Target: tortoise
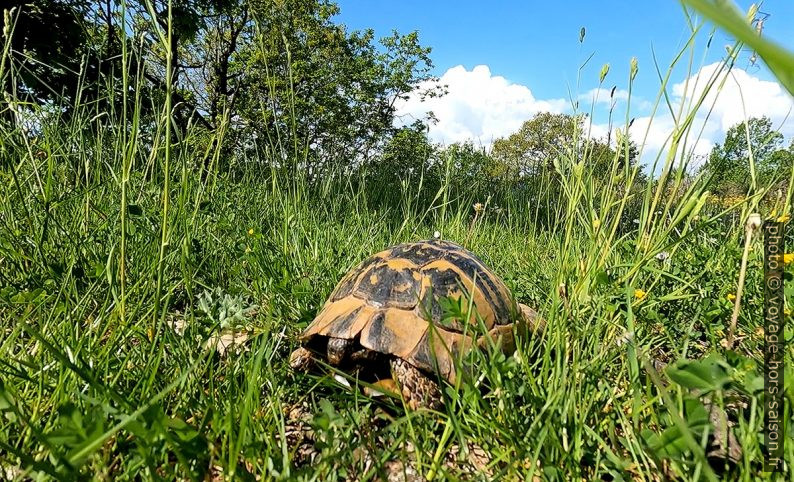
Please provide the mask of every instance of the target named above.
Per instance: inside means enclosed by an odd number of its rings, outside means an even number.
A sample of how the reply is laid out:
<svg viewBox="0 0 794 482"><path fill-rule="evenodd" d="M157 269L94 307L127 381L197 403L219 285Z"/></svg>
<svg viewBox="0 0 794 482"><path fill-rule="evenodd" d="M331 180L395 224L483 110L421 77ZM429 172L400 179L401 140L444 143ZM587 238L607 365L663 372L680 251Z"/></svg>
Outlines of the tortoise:
<svg viewBox="0 0 794 482"><path fill-rule="evenodd" d="M401 393L410 408L439 408L442 398L436 375L454 384L458 377L454 357L465 354L475 346L482 348L491 340L503 352L512 352L515 347L513 329L542 329L543 322L532 308L515 302L505 284L475 255L461 246L448 241L433 239L397 245L369 257L348 272L337 285L316 317L299 337L301 345L290 354L290 366L295 370L307 371L322 359L334 367L354 369L362 380L371 382L370 394L376 395L391 391ZM468 321L450 317L441 300L462 299L465 307L472 301L472 312L467 315Z"/></svg>

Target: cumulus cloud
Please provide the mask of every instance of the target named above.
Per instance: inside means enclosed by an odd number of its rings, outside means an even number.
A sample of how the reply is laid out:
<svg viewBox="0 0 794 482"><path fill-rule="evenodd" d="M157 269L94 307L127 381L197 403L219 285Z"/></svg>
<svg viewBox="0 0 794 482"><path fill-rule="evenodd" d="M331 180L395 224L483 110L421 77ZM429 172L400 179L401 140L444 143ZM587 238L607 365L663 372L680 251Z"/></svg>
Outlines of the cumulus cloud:
<svg viewBox="0 0 794 482"><path fill-rule="evenodd" d="M782 123L783 133L789 135L794 134L794 123L783 123L794 111L794 100L776 81L765 81L751 75L744 70L738 69L720 73L718 62L702 67L699 72L688 79L673 85L673 94L679 99L685 97L689 99L699 98L707 88L709 79L716 78L716 88L723 82L721 89L713 88L706 95L704 104L707 108L714 105L712 116L719 122L722 131L726 131L732 126L750 117L759 117L765 115L778 123Z"/></svg>
<svg viewBox="0 0 794 482"><path fill-rule="evenodd" d="M433 141L446 144L470 140L487 147L496 139L507 136L518 130L523 123L539 112L571 112L570 102L562 98L537 99L528 86L512 82L501 76L493 74L487 65L479 65L470 70L461 65L448 69L440 78L440 83L447 86L448 94L422 101L417 93L404 100L400 100L396 105L401 124L408 124L417 119L424 119L431 111L438 122L430 126L430 136ZM729 128L747 118L767 115L788 139L794 137L794 99L775 82L763 80L741 69L734 69L729 73L721 72L718 83L726 79L720 91L712 88L695 118L684 154L693 155L690 166L696 166L705 160L714 144L721 141ZM653 118L647 115L636 116L629 131L632 139L639 145L645 144L641 162L650 167L661 152L660 166L663 164L676 123L663 102ZM707 86L708 80L718 73L719 64L715 63L703 67L690 78L673 84L670 91L672 104L676 110L682 101L692 104ZM578 96L582 109L594 102L597 109L607 110L613 101L624 103L628 98L627 90L619 89L611 96L611 89L593 88ZM645 114L652 104L635 95L632 99L632 111ZM606 124L593 124L590 131L593 137L606 138L609 128ZM624 128L619 121L612 129Z"/></svg>
<svg viewBox="0 0 794 482"><path fill-rule="evenodd" d="M668 114L658 114L654 117L644 116L635 118L629 130L630 137L637 145L642 147L642 153L640 163L651 169L656 162L657 170L664 166L671 142L672 135L676 125L672 117ZM690 168L695 168L701 165L707 158L715 142L721 140L723 136L714 122L705 122L701 119L695 122L686 141L679 146L679 150L675 154L680 161L682 155L687 157Z"/></svg>
<svg viewBox="0 0 794 482"><path fill-rule="evenodd" d="M762 80L741 69L720 72L718 62L703 67L688 79L672 85L672 104L676 110L682 102L691 107L703 95L712 79L716 79L715 86L707 92L702 106L695 116L686 153L692 153L691 166L695 167L705 161L715 143L721 142L730 127L752 117L768 116L775 126L780 128L782 134L788 138L794 137L794 99L777 82ZM646 116L636 118L630 130L631 137L638 143L645 141L645 148L642 161L650 165L660 152L664 155L670 144L670 138L676 124L668 111L661 111L652 119Z"/></svg>
<svg viewBox="0 0 794 482"><path fill-rule="evenodd" d="M447 94L441 97L427 99L423 102L416 94L410 96L408 100L397 102L396 107L402 123L407 124L416 119L424 119L428 112L432 112L438 122L430 127L429 134L432 140L446 144L471 140L489 147L495 139L509 135L519 129L523 122L529 119L538 112L563 112L569 103L563 99L537 100L527 86L510 82L505 77L493 75L487 65L479 65L470 70L460 65L447 70L440 78L440 83L447 86ZM421 85L420 90L429 86Z"/></svg>

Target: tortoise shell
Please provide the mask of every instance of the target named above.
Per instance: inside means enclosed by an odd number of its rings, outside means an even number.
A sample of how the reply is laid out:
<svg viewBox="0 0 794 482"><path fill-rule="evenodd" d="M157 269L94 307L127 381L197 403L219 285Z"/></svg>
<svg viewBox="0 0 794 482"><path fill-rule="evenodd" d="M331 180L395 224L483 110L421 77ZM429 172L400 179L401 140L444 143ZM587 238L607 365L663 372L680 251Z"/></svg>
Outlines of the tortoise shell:
<svg viewBox="0 0 794 482"><path fill-rule="evenodd" d="M517 319L517 307L504 283L471 252L456 244L439 239L397 245L369 257L347 273L335 288L320 312L300 337L305 342L317 336L356 339L366 349L402 358L421 370L432 371L437 368L441 375L454 383L456 375L452 356L469 349L476 344L483 345L486 339L477 316L469 314L469 327L463 320L445 319L440 297L462 299L464 313L470 300L489 335L504 348L513 346L512 321Z"/></svg>

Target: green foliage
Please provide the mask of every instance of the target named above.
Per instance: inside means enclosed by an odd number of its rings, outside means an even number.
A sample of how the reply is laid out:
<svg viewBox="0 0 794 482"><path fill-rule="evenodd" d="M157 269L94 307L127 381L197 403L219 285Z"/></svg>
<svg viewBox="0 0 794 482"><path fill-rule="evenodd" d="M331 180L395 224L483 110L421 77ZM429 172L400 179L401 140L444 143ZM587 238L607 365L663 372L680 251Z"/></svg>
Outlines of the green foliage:
<svg viewBox="0 0 794 482"><path fill-rule="evenodd" d="M431 79L430 49L420 44L417 32L402 35L396 32L376 42L373 31L349 32L334 20L339 6L327 0L303 0L298 2L225 0L142 1L106 2L95 10L80 0L59 0L31 5L11 2L18 9L11 35L14 70L21 72L15 88L4 75L3 91L22 100L24 92L32 92L37 100L60 99L68 110L79 106L96 116L100 111L121 112L121 99L134 100L124 86L135 81L145 101L138 105L141 127L150 126L162 107L169 85L174 107L171 114L182 138L192 124L214 133L233 118L234 128L219 139L225 169L231 168L243 153L267 152L296 161L313 172L312 180L352 161L369 161L393 131L395 101L414 89L415 84ZM213 147L193 131L196 150L207 152ZM440 87L429 87L422 95L439 95ZM213 161L206 157L198 162L205 170ZM100 89L113 88L102 99ZM126 47L125 65L119 60Z"/></svg>
<svg viewBox="0 0 794 482"><path fill-rule="evenodd" d="M90 53L89 35L82 25L84 17L89 13L89 2L82 0L47 0L36 2L15 0L2 2L0 10L7 10L12 21L10 41L11 59L19 73L16 79L21 85L13 86L9 75L3 76L3 93L11 94L15 88L21 91L29 90L39 100L58 98L71 95L75 90L79 81L75 73L80 71L81 56Z"/></svg>
<svg viewBox="0 0 794 482"><path fill-rule="evenodd" d="M552 168L553 159L574 154L566 150L573 149L580 153L581 146L577 146L578 141L583 135L584 119L566 114L538 113L532 119L524 122L519 131L506 138L495 140L493 148L493 156L503 163L511 173L521 175L537 175Z"/></svg>
<svg viewBox="0 0 794 482"><path fill-rule="evenodd" d="M336 4L325 1L308 0L300 2L266 2L252 4L252 16L258 26L251 42L241 47L239 55L240 84L246 87L239 92L239 115L245 120L245 136L261 139L262 147L288 153L306 163L316 180L329 169L341 167L338 163L369 159L391 131L395 112L394 101L410 92L416 83L431 79L429 49L421 46L416 33L401 35L396 32L376 43L372 30L348 33L344 27L331 21L338 11Z"/></svg>
<svg viewBox="0 0 794 482"><path fill-rule="evenodd" d="M507 187L514 183L518 180L504 163L499 162L493 155L481 147L476 147L472 141L452 144L439 153L440 159L450 162L451 168L455 174L453 179L460 190L468 189L477 192L480 196L484 193L492 193L501 187Z"/></svg>
<svg viewBox="0 0 794 482"><path fill-rule="evenodd" d="M762 302L761 243L753 240L739 321L740 354L722 348L744 230L738 210L707 212L703 184L685 177L674 147L662 177L644 184L628 139L588 141L582 117L541 114L491 154L468 142L441 148L430 142L421 123L394 129L392 102L417 80L427 78L428 54L415 35L394 35L376 45L371 32L350 33L334 23L332 2L175 3L171 8L195 10L175 24L163 23L164 2L149 11L133 2L124 29L95 24L88 29L97 39L119 37L117 64L129 72L89 79L106 88L24 104L37 123L35 137L9 123L0 128L0 464L10 478L95 479L388 479L397 464L428 479L468 479L476 472L496 480L632 479L652 474L671 479L715 478L706 445L714 427L705 413L704 391L727 410L743 451L737 464L720 463L728 479L760 477L763 337L757 316ZM297 335L317 313L340 277L364 258L391 244L434 236L463 243L504 279L517 299L536 307L548 324L544 333L519 338L516 353L504 354L489 345L457 360L472 376L442 389L446 404L440 411L405 412L400 399L374 400L341 388L330 376L289 372L287 360ZM441 307L450 325L468 316L466 299L444 300ZM207 348L220 334L247 348L233 352ZM307 406L309 418L298 428L290 412L296 403ZM178 35L176 45L156 40L165 26ZM785 388L785 415L790 419L794 384ZM177 59L170 76L161 69L165 53ZM110 3L112 26L120 26L118 4ZM682 121L674 131L686 139L691 125ZM95 94L115 102L85 104ZM788 343L785 378L793 378ZM667 370L653 370L658 360L669 362ZM306 447L317 451L313 460L302 456ZM163 110L168 94L176 109ZM787 285L787 308L794 291Z"/></svg>
<svg viewBox="0 0 794 482"><path fill-rule="evenodd" d="M710 186L716 193L726 196L734 196L746 194L754 187L768 185L790 175L791 167L794 163L794 149L782 149L783 135L774 130L770 119L766 117L748 119L746 123L739 123L729 128L723 142L714 147L707 162L701 169L704 176L710 180Z"/></svg>
<svg viewBox="0 0 794 482"><path fill-rule="evenodd" d="M258 308L256 305L249 305L239 296L233 296L227 293L224 293L222 289L218 288L212 291L205 291L198 296L198 309L207 317L209 322L221 329L234 328L238 328L244 325L245 320Z"/></svg>
<svg viewBox="0 0 794 482"><path fill-rule="evenodd" d="M701 360L682 360L673 366L668 367L666 371L669 377L675 382L685 388L690 389L696 389L705 393L723 389L730 380L727 364L713 354Z"/></svg>
<svg viewBox="0 0 794 482"><path fill-rule="evenodd" d="M55 429L46 434L47 439L53 446L60 447L66 451L64 455L66 459L78 466L83 464L92 451L84 450L91 446L95 440L101 437L105 429L105 417L100 407L95 406L89 407L84 411L80 409L70 402L58 408L58 421Z"/></svg>
<svg viewBox="0 0 794 482"><path fill-rule="evenodd" d="M410 125L397 129L389 138L382 150L380 156L362 167L370 171L373 178L378 182L397 182L401 180L409 182L414 182L437 163L437 148L430 141L427 136L427 127L419 120Z"/></svg>
<svg viewBox="0 0 794 482"><path fill-rule="evenodd" d="M686 438L689 433L698 440L702 437L704 432L708 429L713 430L710 425L708 414L702 403L698 399L688 397L684 399L685 428L682 430L679 426L672 424L660 434L647 429L643 430L641 435L651 451L660 458L671 458L679 460L686 460L685 454L690 448Z"/></svg>
<svg viewBox="0 0 794 482"><path fill-rule="evenodd" d="M492 155L502 165L504 170L514 175L525 176L535 176L555 170L555 159L566 158L574 162L585 161L585 168L592 171L596 178L604 179L609 177L615 160L619 172L623 171L627 165L632 168L637 158L637 147L626 138L622 142L629 142L629 155L626 163L623 144L619 142L617 152L603 140L589 138L584 115L557 114L542 112L525 122L518 131L506 138L499 139L494 142Z"/></svg>

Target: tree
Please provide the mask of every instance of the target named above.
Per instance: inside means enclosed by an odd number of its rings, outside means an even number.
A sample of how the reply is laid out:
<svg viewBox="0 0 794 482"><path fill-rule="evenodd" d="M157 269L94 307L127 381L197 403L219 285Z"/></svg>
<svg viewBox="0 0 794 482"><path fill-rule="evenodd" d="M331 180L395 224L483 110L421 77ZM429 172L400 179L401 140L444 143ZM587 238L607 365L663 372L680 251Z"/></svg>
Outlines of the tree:
<svg viewBox="0 0 794 482"><path fill-rule="evenodd" d="M399 179L411 179L425 174L435 163L437 149L428 138L427 126L420 121L416 121L412 124L397 129L383 147L381 155L375 160L363 167L369 171L372 178L395 181Z"/></svg>
<svg viewBox="0 0 794 482"><path fill-rule="evenodd" d="M256 138L279 156L298 159L315 177L338 161L367 163L394 131L393 123L396 100L413 90L418 83L431 79L429 49L421 46L416 33L402 35L395 33L376 44L372 30L348 33L343 26L331 22L338 11L337 4L322 0L304 0L299 2L251 2L251 14L257 25L254 40L241 51L238 60L242 65L240 83L246 87L240 93L239 114L246 127L246 138Z"/></svg>
<svg viewBox="0 0 794 482"><path fill-rule="evenodd" d="M4 73L2 80L3 94L16 98L30 96L34 102L44 102L56 97L73 95L77 85L81 58L86 51L89 43L88 34L83 25L83 20L88 12L88 2L81 0L44 0L33 2L18 0L2 0L0 4L0 11L8 10L11 15L7 19L11 24L3 26L11 31L10 42L10 59L13 64ZM14 85L12 77L20 83ZM8 109L6 119L12 113Z"/></svg>
<svg viewBox="0 0 794 482"><path fill-rule="evenodd" d="M131 101L130 88L145 89L143 114L137 117L142 130L157 124L153 121L162 110L162 101L169 86L173 101L172 117L177 138L185 139L188 126L198 126L209 134L190 135L191 142L224 142L224 160L254 148L276 166L303 169L310 180L337 164L366 164L375 158L399 130L394 127L395 103L432 78L430 50L420 44L416 32L405 35L395 32L377 41L372 30L348 32L344 26L333 22L340 8L330 0L37 0L32 7L21 0L10 1L9 6L24 6L20 15L12 46L15 55L14 75L7 75L2 79L5 93L21 92L40 105L58 99L51 104L61 111L70 105L90 106L92 114L125 112L123 109L106 107L125 98ZM126 62L128 79L140 72L145 80L140 85L128 86L122 93L121 62ZM422 94L436 95L437 87L429 87ZM119 48L124 47L129 54L122 61ZM161 35L170 31L166 46ZM94 93L86 92L85 86L90 83ZM214 153L200 145L196 150ZM24 85L12 86L11 79ZM80 102L70 102L80 95Z"/></svg>
<svg viewBox="0 0 794 482"><path fill-rule="evenodd" d="M507 186L515 180L505 164L497 160L483 147L477 147L470 140L462 143L454 143L446 147L438 156L442 165L441 169L446 169L446 163L450 163L453 182L459 187L470 190L481 189L492 189L497 183Z"/></svg>
<svg viewBox="0 0 794 482"><path fill-rule="evenodd" d="M127 61L128 81L144 62L145 53L139 51L122 60L122 42L130 53L138 46L130 32L130 18L122 18L119 3L115 0L105 0L94 2L87 0L40 0L34 1L0 0L0 9L8 9L10 40L9 58L1 80L3 95L24 102L29 112L35 111L35 106L51 105L50 113L57 112L63 121L74 114L75 109L90 110L89 115L105 114L121 112L122 92L122 62ZM13 116L10 109L6 109L4 118L13 122ZM134 0L130 0L129 5L136 6ZM133 96L128 96L128 102L132 102ZM139 86L148 90L148 86Z"/></svg>
<svg viewBox="0 0 794 482"><path fill-rule="evenodd" d="M788 182L794 167L794 140L793 138L787 149L780 148L774 151L770 156L768 160L768 168L769 170L767 174L772 182L781 181Z"/></svg>
<svg viewBox="0 0 794 482"><path fill-rule="evenodd" d="M534 176L553 169L554 160L564 157L572 158L577 162L582 159L587 159L587 168L593 170L595 177L602 178L609 177L616 155L618 160L618 167L622 169L626 166L625 145L629 147L628 166L632 166L636 163L637 151L636 146L624 136L618 136L618 152L601 140L587 138L585 119L584 115L557 114L544 112L536 114L532 119L525 122L517 132L506 138L499 139L494 142L492 153L495 160L503 164L507 170L521 176Z"/></svg>
<svg viewBox="0 0 794 482"><path fill-rule="evenodd" d="M502 162L510 170L520 175L536 175L549 168L553 157L562 155L567 147L572 145L576 129L581 127L582 123L575 117L565 114L556 114L545 112L537 114L531 119L523 123L518 131L506 138L497 139L494 143L492 153L495 158Z"/></svg>
<svg viewBox="0 0 794 482"><path fill-rule="evenodd" d="M216 127L225 110L234 111L235 103L241 88L239 80L243 74L239 68L243 65L236 61L239 47L251 41L254 30L248 3L244 3L226 9L207 22L207 28L198 57L201 59L201 81L206 87L206 96L198 103L208 115L210 124Z"/></svg>
<svg viewBox="0 0 794 482"><path fill-rule="evenodd" d="M728 129L724 141L713 148L708 160L701 169L702 174L709 179L714 192L726 196L747 194L752 186L752 175L750 163L751 150L754 161L756 185L763 186L770 182L786 168L791 165L791 149L782 149L783 136L772 128L772 121L765 116L760 118L751 118Z"/></svg>
<svg viewBox="0 0 794 482"><path fill-rule="evenodd" d="M229 60L236 50L239 35L249 23L247 0L128 0L127 4L134 22L135 29L147 39L149 48L139 54L146 58L148 66L143 74L156 91L164 92L170 80L175 103L174 115L179 126L184 130L190 120L209 129L215 129L213 116L218 113L211 109L220 103L221 94L228 94L228 79L222 75L208 78L200 77L206 72L227 74ZM163 46L159 33L166 34L169 30L169 6L171 18L169 44ZM168 59L169 54L171 58L170 73Z"/></svg>

